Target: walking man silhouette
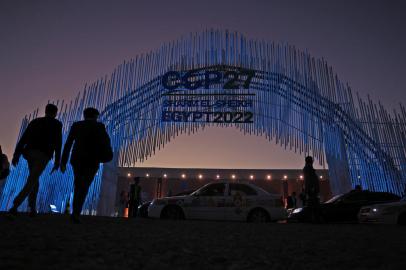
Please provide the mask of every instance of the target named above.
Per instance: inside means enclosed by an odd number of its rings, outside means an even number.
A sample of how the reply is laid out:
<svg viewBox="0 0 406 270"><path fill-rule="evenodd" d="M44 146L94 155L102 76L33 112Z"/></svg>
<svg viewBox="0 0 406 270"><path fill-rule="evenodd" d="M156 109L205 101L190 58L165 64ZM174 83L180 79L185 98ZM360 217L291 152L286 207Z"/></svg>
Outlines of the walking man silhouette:
<svg viewBox="0 0 406 270"><path fill-rule="evenodd" d="M73 169L74 177L74 187L73 210L71 217L72 222L76 223L80 223L79 217L82 211L83 204L87 195L90 186L99 168L100 163L103 163L112 160L113 155L110 143L110 139L106 131L104 124L97 121L99 114L98 110L90 107L83 110L84 120L73 123L63 150L61 165L61 171L64 173L66 169L66 165L68 161L72 146L73 146L70 161Z"/></svg>
<svg viewBox="0 0 406 270"><path fill-rule="evenodd" d="M310 155L305 158L305 167L303 168L304 180L306 199L306 205L310 208L311 212L311 222L320 222L319 209L319 195L320 189L319 184L318 177L314 168L313 167L313 159Z"/></svg>
<svg viewBox="0 0 406 270"><path fill-rule="evenodd" d="M36 209L36 202L39 185L39 178L49 162L55 154L53 171L59 169L62 139L62 123L56 119L58 108L52 104L48 104L45 109L45 117L40 117L35 119L30 122L17 144L12 161L13 166L17 166L21 155L28 161L29 174L26 183L20 192L13 201L13 206L8 212L13 215L17 214L17 209L27 196L30 209L30 216L34 216L37 214Z"/></svg>
<svg viewBox="0 0 406 270"><path fill-rule="evenodd" d="M130 186L129 205L129 215L127 216L134 218L137 216L138 208L138 207L141 203L141 188L139 184L140 178L141 177L135 177L134 179L134 183Z"/></svg>

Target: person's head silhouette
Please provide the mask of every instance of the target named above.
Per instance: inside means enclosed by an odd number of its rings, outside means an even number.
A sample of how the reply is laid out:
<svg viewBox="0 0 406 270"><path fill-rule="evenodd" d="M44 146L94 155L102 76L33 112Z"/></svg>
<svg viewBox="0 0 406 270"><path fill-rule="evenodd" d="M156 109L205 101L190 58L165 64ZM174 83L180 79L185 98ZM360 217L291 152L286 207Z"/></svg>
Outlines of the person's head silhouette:
<svg viewBox="0 0 406 270"><path fill-rule="evenodd" d="M96 121L99 115L100 114L98 110L92 107L89 107L85 109L83 113L85 121L86 120L92 120Z"/></svg>
<svg viewBox="0 0 406 270"><path fill-rule="evenodd" d="M358 184L356 185L355 186L354 190L357 191L362 191L362 186Z"/></svg>
<svg viewBox="0 0 406 270"><path fill-rule="evenodd" d="M305 159L306 166L307 165L313 165L313 158L311 156L307 156Z"/></svg>
<svg viewBox="0 0 406 270"><path fill-rule="evenodd" d="M57 106L53 104L47 104L45 110L45 116L47 117L56 118L58 110Z"/></svg>

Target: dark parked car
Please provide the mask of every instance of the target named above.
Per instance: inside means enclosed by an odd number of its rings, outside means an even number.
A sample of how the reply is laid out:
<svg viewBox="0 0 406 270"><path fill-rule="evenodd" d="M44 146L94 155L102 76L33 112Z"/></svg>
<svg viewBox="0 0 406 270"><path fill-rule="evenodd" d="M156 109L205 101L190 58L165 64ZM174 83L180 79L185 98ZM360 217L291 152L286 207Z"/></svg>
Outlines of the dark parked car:
<svg viewBox="0 0 406 270"><path fill-rule="evenodd" d="M145 218L148 218L148 208L150 204L153 201L147 201L138 206L138 209L137 216ZM173 196L179 196L188 195L194 192L196 190L188 190L176 194Z"/></svg>
<svg viewBox="0 0 406 270"><path fill-rule="evenodd" d="M320 204L319 208L320 220L323 222L357 222L358 220L357 215L361 207L368 205L380 203L393 202L399 201L400 197L394 194L386 192L356 191L351 191L349 193L338 195L327 201ZM306 206L302 208L297 208L290 212L288 218L288 222L307 222L311 221L311 210Z"/></svg>

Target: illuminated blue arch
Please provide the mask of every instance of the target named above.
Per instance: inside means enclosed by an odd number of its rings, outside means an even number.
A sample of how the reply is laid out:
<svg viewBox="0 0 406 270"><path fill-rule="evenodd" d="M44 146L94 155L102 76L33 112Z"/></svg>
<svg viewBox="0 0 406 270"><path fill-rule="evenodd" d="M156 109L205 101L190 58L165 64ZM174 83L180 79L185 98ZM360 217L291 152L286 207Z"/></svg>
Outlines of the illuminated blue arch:
<svg viewBox="0 0 406 270"><path fill-rule="evenodd" d="M349 87L341 82L330 66L323 59L315 59L307 53L290 46L248 39L236 32L212 30L186 36L176 41L164 45L156 51L135 58L118 66L109 77L102 78L85 88L82 94L68 104L56 102L61 109L59 116L64 125L64 140L72 122L80 119L83 108L90 106L96 107L102 112L101 119L106 125L116 153L115 163L106 166L131 166L137 161L143 161L180 133L193 133L207 126L234 126L246 134L264 136L282 146L303 155L313 155L322 166L328 163L332 193L345 192L358 183L366 189L388 191L401 194L406 183L405 167L406 163L406 110L401 104L398 111L388 112L382 105L375 103L368 98L366 102L354 95ZM255 74L249 90L253 95L254 124L219 123L161 122L161 114L165 91L162 85L162 76L169 71L210 70L231 71L241 69L255 70ZM70 167L65 175L59 173L49 176L51 163L42 177L38 202L40 211L46 211L49 204L54 204L63 211L67 200L71 198L73 176ZM27 173L23 161L10 175L2 192L1 209L5 210L22 186ZM96 212L103 184L103 174L108 171L100 169L85 204L88 213ZM36 112L23 119L21 131L25 128L29 120L37 116ZM196 89L193 93L205 93L206 89ZM214 85L210 91L220 90L221 86Z"/></svg>

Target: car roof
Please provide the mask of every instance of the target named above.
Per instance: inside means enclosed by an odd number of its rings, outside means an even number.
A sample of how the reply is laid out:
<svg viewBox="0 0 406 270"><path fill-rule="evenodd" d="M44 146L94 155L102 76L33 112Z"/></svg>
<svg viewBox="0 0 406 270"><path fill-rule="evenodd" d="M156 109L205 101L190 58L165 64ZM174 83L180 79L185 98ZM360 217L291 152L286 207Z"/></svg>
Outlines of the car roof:
<svg viewBox="0 0 406 270"><path fill-rule="evenodd" d="M353 190L350 191L346 193L341 195L346 195L358 193L376 194L386 194L398 196L398 195L395 194L390 192L382 191L377 191L363 190L359 191Z"/></svg>

